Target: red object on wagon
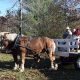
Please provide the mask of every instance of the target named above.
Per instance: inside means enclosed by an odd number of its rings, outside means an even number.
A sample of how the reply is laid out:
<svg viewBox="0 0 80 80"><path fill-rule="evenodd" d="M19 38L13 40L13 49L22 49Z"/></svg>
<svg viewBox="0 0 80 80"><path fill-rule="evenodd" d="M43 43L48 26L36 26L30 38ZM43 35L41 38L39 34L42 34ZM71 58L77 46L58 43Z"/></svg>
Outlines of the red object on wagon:
<svg viewBox="0 0 80 80"><path fill-rule="evenodd" d="M80 28L77 28L75 32L73 34L77 36L79 36L80 34Z"/></svg>

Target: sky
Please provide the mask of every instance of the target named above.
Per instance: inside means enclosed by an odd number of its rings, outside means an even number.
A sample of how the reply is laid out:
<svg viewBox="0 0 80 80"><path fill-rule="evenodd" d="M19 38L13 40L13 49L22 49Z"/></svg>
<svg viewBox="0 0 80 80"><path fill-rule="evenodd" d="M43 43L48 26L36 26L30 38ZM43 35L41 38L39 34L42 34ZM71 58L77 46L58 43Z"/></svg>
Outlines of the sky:
<svg viewBox="0 0 80 80"><path fill-rule="evenodd" d="M0 16L5 16L6 12L6 10L12 9L10 8L15 4L15 2L19 0L0 0ZM18 4L20 3L17 3L15 7L13 9L14 10L19 8ZM79 3L76 7L76 8L80 8L80 4ZM69 0L69 1L70 1L71 0ZM74 0L72 0L72 1L73 1ZM80 3L80 0L79 1Z"/></svg>
<svg viewBox="0 0 80 80"><path fill-rule="evenodd" d="M15 2L19 0L0 0L0 16L5 16L6 12L6 10L12 9L11 8L15 3ZM14 6L13 10L18 9L18 2L15 7Z"/></svg>

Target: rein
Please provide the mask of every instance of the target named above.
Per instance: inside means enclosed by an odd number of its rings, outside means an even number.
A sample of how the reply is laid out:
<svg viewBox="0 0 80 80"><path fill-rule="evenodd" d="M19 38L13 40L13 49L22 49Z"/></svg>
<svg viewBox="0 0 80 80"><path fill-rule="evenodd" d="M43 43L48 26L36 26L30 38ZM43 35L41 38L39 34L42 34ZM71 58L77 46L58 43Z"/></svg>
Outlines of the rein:
<svg viewBox="0 0 80 80"><path fill-rule="evenodd" d="M37 51L33 50L27 46L23 46L18 44L15 44L20 47L25 48L34 52L35 52Z"/></svg>

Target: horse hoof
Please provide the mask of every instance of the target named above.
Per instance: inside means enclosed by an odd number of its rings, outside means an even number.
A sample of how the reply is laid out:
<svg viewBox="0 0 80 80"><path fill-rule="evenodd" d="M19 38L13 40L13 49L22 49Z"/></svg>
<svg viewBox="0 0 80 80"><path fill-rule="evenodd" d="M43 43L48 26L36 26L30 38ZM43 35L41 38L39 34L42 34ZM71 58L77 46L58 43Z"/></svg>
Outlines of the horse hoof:
<svg viewBox="0 0 80 80"><path fill-rule="evenodd" d="M58 70L58 64L55 64L54 70Z"/></svg>
<svg viewBox="0 0 80 80"><path fill-rule="evenodd" d="M20 72L24 72L24 70L20 70Z"/></svg>
<svg viewBox="0 0 80 80"><path fill-rule="evenodd" d="M59 69L55 67L54 70L58 70Z"/></svg>
<svg viewBox="0 0 80 80"><path fill-rule="evenodd" d="M57 70L58 68L58 64L55 64L55 66L51 66L51 70Z"/></svg>
<svg viewBox="0 0 80 80"><path fill-rule="evenodd" d="M13 70L17 70L19 68L14 67Z"/></svg>
<svg viewBox="0 0 80 80"><path fill-rule="evenodd" d="M24 70L19 68L20 73L21 72L24 72Z"/></svg>
<svg viewBox="0 0 80 80"><path fill-rule="evenodd" d="M50 71L51 69L51 71L55 69L53 68L49 68Z"/></svg>
<svg viewBox="0 0 80 80"><path fill-rule="evenodd" d="M17 70L19 67L19 65L17 65L13 67L13 70Z"/></svg>
<svg viewBox="0 0 80 80"><path fill-rule="evenodd" d="M57 68L50 68L50 70L55 70L56 72Z"/></svg>

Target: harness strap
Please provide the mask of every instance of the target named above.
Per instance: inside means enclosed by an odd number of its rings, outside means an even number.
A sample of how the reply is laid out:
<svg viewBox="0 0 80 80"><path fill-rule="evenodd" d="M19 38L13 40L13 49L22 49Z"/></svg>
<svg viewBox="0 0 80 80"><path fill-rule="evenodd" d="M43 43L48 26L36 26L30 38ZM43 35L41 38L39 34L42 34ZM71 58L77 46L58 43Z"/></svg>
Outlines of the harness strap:
<svg viewBox="0 0 80 80"><path fill-rule="evenodd" d="M27 46L23 46L18 44L15 44L20 47L25 48L34 52L35 52L37 51L33 50Z"/></svg>
<svg viewBox="0 0 80 80"><path fill-rule="evenodd" d="M15 48L17 45L18 39L22 36L18 34L16 38L15 42L12 48L12 49L16 49Z"/></svg>

